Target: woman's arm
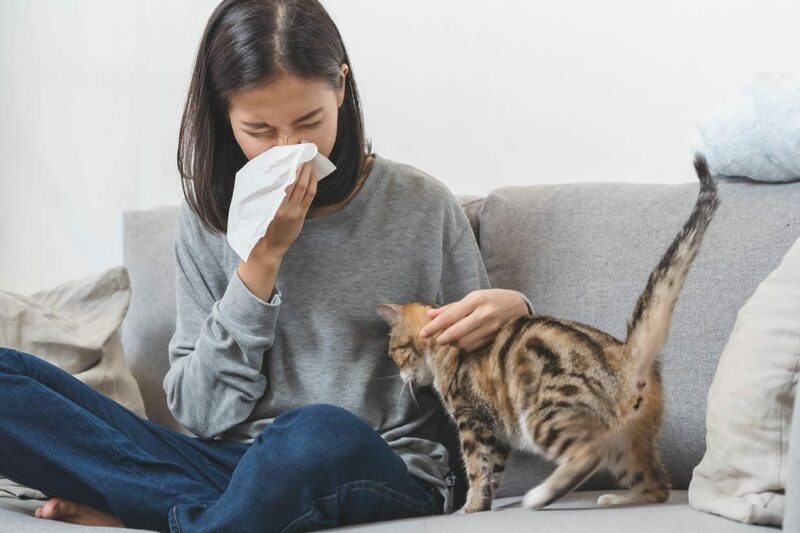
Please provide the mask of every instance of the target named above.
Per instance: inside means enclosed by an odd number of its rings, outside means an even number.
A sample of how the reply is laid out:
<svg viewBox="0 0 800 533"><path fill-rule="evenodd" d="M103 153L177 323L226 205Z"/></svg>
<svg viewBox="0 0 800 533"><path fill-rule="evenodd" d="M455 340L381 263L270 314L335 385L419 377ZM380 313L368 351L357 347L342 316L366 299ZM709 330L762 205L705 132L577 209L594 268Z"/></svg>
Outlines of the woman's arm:
<svg viewBox="0 0 800 533"><path fill-rule="evenodd" d="M184 203L181 212L174 249L176 272L176 301L177 305L176 328L169 345L170 367L163 381L169 409L178 421L200 438L212 438L246 419L266 389L267 380L261 371L265 354L273 345L281 295L277 287L271 300L265 302L248 289L236 270L221 297L212 293L211 280L226 275L208 252L208 244L197 220Z"/></svg>
<svg viewBox="0 0 800 533"><path fill-rule="evenodd" d="M263 237L259 240L246 261L241 261L232 276L223 295L217 301L209 288L213 279L225 275L209 252L210 248L200 222L185 203L182 208L175 245L177 313L176 331L169 345L170 368L163 381L169 409L178 421L200 438L211 438L246 420L266 390L267 378L262 372L263 358L273 345L281 295L275 281L284 254L300 232L307 212L316 192L316 180L310 164L304 164L294 182L286 188L286 195Z"/></svg>

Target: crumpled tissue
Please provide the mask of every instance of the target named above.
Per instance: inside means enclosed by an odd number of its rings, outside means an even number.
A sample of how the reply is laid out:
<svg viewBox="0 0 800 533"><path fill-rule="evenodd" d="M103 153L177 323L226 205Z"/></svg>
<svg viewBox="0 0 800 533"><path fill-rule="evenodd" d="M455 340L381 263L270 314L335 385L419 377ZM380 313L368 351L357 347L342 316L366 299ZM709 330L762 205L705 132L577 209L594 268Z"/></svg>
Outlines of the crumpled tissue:
<svg viewBox="0 0 800 533"><path fill-rule="evenodd" d="M286 194L285 189L297 176L298 168L304 163L312 161L314 173L319 181L337 169L331 161L321 154L315 144L306 142L298 144L276 146L251 159L236 173L232 198L227 223L227 239L231 247L243 261L247 261L254 246L265 233L269 224L273 219Z"/></svg>

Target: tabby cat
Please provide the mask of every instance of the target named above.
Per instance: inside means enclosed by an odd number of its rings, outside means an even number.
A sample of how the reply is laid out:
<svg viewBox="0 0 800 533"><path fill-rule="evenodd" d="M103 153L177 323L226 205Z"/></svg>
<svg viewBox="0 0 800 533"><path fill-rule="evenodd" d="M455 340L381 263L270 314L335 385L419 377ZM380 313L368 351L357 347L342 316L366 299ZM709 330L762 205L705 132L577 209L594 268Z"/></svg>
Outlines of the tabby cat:
<svg viewBox="0 0 800 533"><path fill-rule="evenodd" d="M665 502L669 497L670 482L659 455L656 442L662 424L663 402L658 355L666 341L674 305L707 228L718 206L717 191L704 158L698 154L693 162L700 181L699 197L689 218L649 278L628 322L625 342L588 325L541 315L516 317L504 324L487 347L468 353L453 345L438 345L434 338L420 339L418 332L429 320L426 311L433 306L418 303L378 305L378 312L391 326L389 354L399 369L403 381L412 386L433 386L458 428L469 484L466 502L460 513L489 510L511 448L530 451L557 463L555 470L544 482L527 492L522 506L535 509L545 507L580 485L598 469L607 468L629 492L601 495L596 503L601 506L646 502Z"/></svg>

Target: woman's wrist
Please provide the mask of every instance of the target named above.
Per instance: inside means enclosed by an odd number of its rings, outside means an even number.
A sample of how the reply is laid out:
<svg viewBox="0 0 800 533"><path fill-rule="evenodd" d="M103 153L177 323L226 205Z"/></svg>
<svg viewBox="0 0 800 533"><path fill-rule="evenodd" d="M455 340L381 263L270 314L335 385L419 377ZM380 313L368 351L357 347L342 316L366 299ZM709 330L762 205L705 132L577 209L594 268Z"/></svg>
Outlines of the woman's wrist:
<svg viewBox="0 0 800 533"><path fill-rule="evenodd" d="M282 261L282 256L265 254L256 258L251 256L247 261L240 261L237 271L239 276L246 287L257 297L265 302L269 302L274 294L275 281Z"/></svg>

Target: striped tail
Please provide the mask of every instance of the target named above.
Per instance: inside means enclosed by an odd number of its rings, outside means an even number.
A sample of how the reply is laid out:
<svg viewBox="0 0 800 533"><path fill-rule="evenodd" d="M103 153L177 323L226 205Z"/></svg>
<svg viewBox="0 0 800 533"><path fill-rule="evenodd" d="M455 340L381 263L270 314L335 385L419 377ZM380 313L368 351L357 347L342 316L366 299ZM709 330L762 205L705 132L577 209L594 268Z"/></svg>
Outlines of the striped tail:
<svg viewBox="0 0 800 533"><path fill-rule="evenodd" d="M691 215L649 278L646 288L639 298L632 316L628 323L626 344L634 364L638 364L637 378L640 386L647 381L651 369L666 341L673 311L677 298L684 284L690 266L696 255L705 232L718 206L717 189L711 176L705 158L700 154L695 154L694 166L700 181L700 192Z"/></svg>

